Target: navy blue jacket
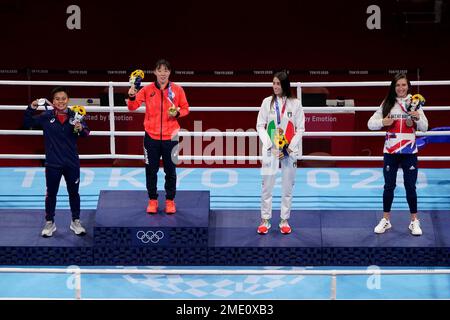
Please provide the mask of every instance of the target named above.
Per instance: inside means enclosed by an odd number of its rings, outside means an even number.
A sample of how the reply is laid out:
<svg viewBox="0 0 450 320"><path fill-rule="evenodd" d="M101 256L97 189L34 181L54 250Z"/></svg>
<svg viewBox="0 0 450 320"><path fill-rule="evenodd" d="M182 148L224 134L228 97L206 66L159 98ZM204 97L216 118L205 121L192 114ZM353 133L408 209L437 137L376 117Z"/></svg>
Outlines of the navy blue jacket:
<svg viewBox="0 0 450 320"><path fill-rule="evenodd" d="M71 167L75 168L80 167L77 145L77 140L79 136L88 136L90 131L83 119L82 121L83 130L78 133L74 133L74 125L70 124L69 119L73 118L74 114L72 110L68 109L68 118L62 125L57 118L54 110L47 110L38 115L34 115L36 110L28 106L25 112L24 121L24 128L31 129L37 127L42 128L44 137L46 158L45 165L53 167Z"/></svg>

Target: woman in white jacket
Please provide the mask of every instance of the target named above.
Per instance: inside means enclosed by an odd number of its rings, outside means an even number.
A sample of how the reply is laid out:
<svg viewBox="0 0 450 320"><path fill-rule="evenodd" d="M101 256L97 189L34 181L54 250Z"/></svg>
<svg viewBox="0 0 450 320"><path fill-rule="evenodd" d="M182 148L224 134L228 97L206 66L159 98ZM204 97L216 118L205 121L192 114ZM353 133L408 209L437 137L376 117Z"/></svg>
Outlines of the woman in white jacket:
<svg viewBox="0 0 450 320"><path fill-rule="evenodd" d="M423 235L417 213L417 202L416 185L418 170L416 138L415 131L417 130L425 132L428 128L428 121L422 109L411 110L411 97L408 93L411 86L405 74L399 74L394 77L391 83L389 91L381 106L368 121L368 128L371 130L379 130L386 126L386 134L384 146L384 168L383 172L385 182L383 196L383 217L375 228L373 232L380 234L391 228L390 217L391 208L394 197L394 190L396 186L396 181L398 166L402 167L407 200L411 215L411 220L409 227L412 234L418 236Z"/></svg>
<svg viewBox="0 0 450 320"><path fill-rule="evenodd" d="M263 100L257 119L257 131L262 143L262 166L261 173L263 178L261 202L261 223L256 231L260 234L266 234L271 227L270 220L272 216L272 193L280 163L282 172L282 182L281 219L279 226L281 233L286 234L291 233L291 228L288 222L290 215L292 200L292 195L302 132L304 132L304 126L305 120L303 110L300 101L291 95L290 81L286 72L279 72L274 75L273 82L273 94Z"/></svg>

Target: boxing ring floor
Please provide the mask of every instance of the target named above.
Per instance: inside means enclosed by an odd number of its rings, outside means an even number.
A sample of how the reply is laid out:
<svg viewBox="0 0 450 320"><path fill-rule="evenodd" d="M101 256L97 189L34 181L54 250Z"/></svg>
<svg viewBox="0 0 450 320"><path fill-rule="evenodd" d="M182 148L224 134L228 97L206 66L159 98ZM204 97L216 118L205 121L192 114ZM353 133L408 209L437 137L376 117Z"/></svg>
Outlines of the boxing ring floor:
<svg viewBox="0 0 450 320"><path fill-rule="evenodd" d="M83 275L83 298L146 299L329 299L330 276L256 275L247 276L215 275L166 275L162 276L146 275ZM381 218L383 177L380 168L298 168L294 193L293 210L312 211L341 215L348 211L374 214L375 209ZM261 179L258 169L229 168L224 169L178 168L179 190L210 190L210 208L232 216L240 209L258 214ZM450 299L450 275L383 275L375 284L369 276L340 276L337 285L337 299ZM0 210L42 210L44 206L44 195L45 184L43 168L18 168L0 168L0 180L6 182L0 185ZM81 207L85 214L96 208L100 190L145 190L145 176L143 168L82 168L80 189ZM403 235L403 241L426 241L430 226L425 215L448 217L450 205L450 173L450 169L421 169L417 185L419 212L423 212L424 236L417 238L407 234L407 224L395 226ZM0 297L35 298L73 298L73 278L67 274L1 274ZM398 185L393 206L393 217L402 215L401 219L407 221L407 206L401 181L402 176L399 170ZM311 266L297 267L267 267L244 267L248 269L269 270L273 269L294 270L337 270L341 269L364 270L368 267ZM67 190L61 187L57 209L68 209ZM281 189L276 186L275 191L273 224L277 221ZM302 223L287 237L297 236L302 237ZM111 267L118 269L130 268L141 269L158 267L130 266L116 266ZM390 235L375 236L370 231L374 227L370 224L367 237L381 237ZM163 173L161 171L158 182L160 190L163 185ZM196 266L195 269L216 269L219 267ZM221 269L244 269L226 266ZM437 270L443 266L427 267ZM345 224L345 216L338 220ZM41 225L37 225L35 231L40 231ZM275 227L271 233L279 233ZM195 267L182 266L178 269ZM254 232L254 238L261 237ZM358 219L353 214L350 219ZM258 216L251 218L258 221Z"/></svg>

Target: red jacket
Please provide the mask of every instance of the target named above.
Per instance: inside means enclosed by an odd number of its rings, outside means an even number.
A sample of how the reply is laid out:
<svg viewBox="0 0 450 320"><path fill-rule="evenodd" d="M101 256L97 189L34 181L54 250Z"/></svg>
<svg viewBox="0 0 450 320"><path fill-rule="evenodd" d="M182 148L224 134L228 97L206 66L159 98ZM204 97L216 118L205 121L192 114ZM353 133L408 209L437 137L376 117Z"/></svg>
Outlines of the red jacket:
<svg viewBox="0 0 450 320"><path fill-rule="evenodd" d="M144 126L145 130L152 139L161 140L171 140L178 132L180 128L177 118L185 116L189 113L189 106L183 88L171 82L162 90L156 82L153 83L142 88L137 94L134 100L128 99L128 109L131 111L135 110L140 107L144 101L146 105L146 109L144 121ZM171 91L173 104L179 109L179 113L177 117L169 117L168 111L172 104L169 98L169 85Z"/></svg>

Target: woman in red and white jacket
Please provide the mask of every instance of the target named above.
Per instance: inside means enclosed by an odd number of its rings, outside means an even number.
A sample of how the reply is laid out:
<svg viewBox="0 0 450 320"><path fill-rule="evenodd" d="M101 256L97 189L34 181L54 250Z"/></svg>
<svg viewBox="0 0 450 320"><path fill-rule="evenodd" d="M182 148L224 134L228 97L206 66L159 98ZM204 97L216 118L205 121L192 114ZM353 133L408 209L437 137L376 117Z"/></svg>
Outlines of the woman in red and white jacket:
<svg viewBox="0 0 450 320"><path fill-rule="evenodd" d="M170 64L167 60L161 59L156 62L154 73L156 81L144 87L138 93L134 86L129 89L128 110L133 111L140 107L145 102L146 108L144 123L145 132L144 143L144 148L146 175L146 185L149 197L148 205L146 211L148 214L156 214L158 210L157 178L157 174L159 170L159 161L162 156L165 175L165 192L166 190L165 213L172 214L176 212L176 208L174 199L176 192L176 163L178 155L178 133L180 129L178 118L185 116L189 113L189 106L183 88L169 81L169 77L171 73L171 68Z"/></svg>
<svg viewBox="0 0 450 320"><path fill-rule="evenodd" d="M387 95L379 109L372 116L367 123L370 130L379 130L386 127L386 134L384 148L384 168L383 172L385 182L383 196L383 217L373 231L378 234L384 233L388 229L392 227L390 220L390 213L394 195L398 166L402 167L407 200L411 215L411 221L409 227L412 234L418 236L423 235L417 215L417 203L416 184L418 172L417 150L415 130L426 132L428 128L428 121L422 109L410 111L411 100L407 93L411 87L410 83L405 74L397 74L392 81Z"/></svg>

